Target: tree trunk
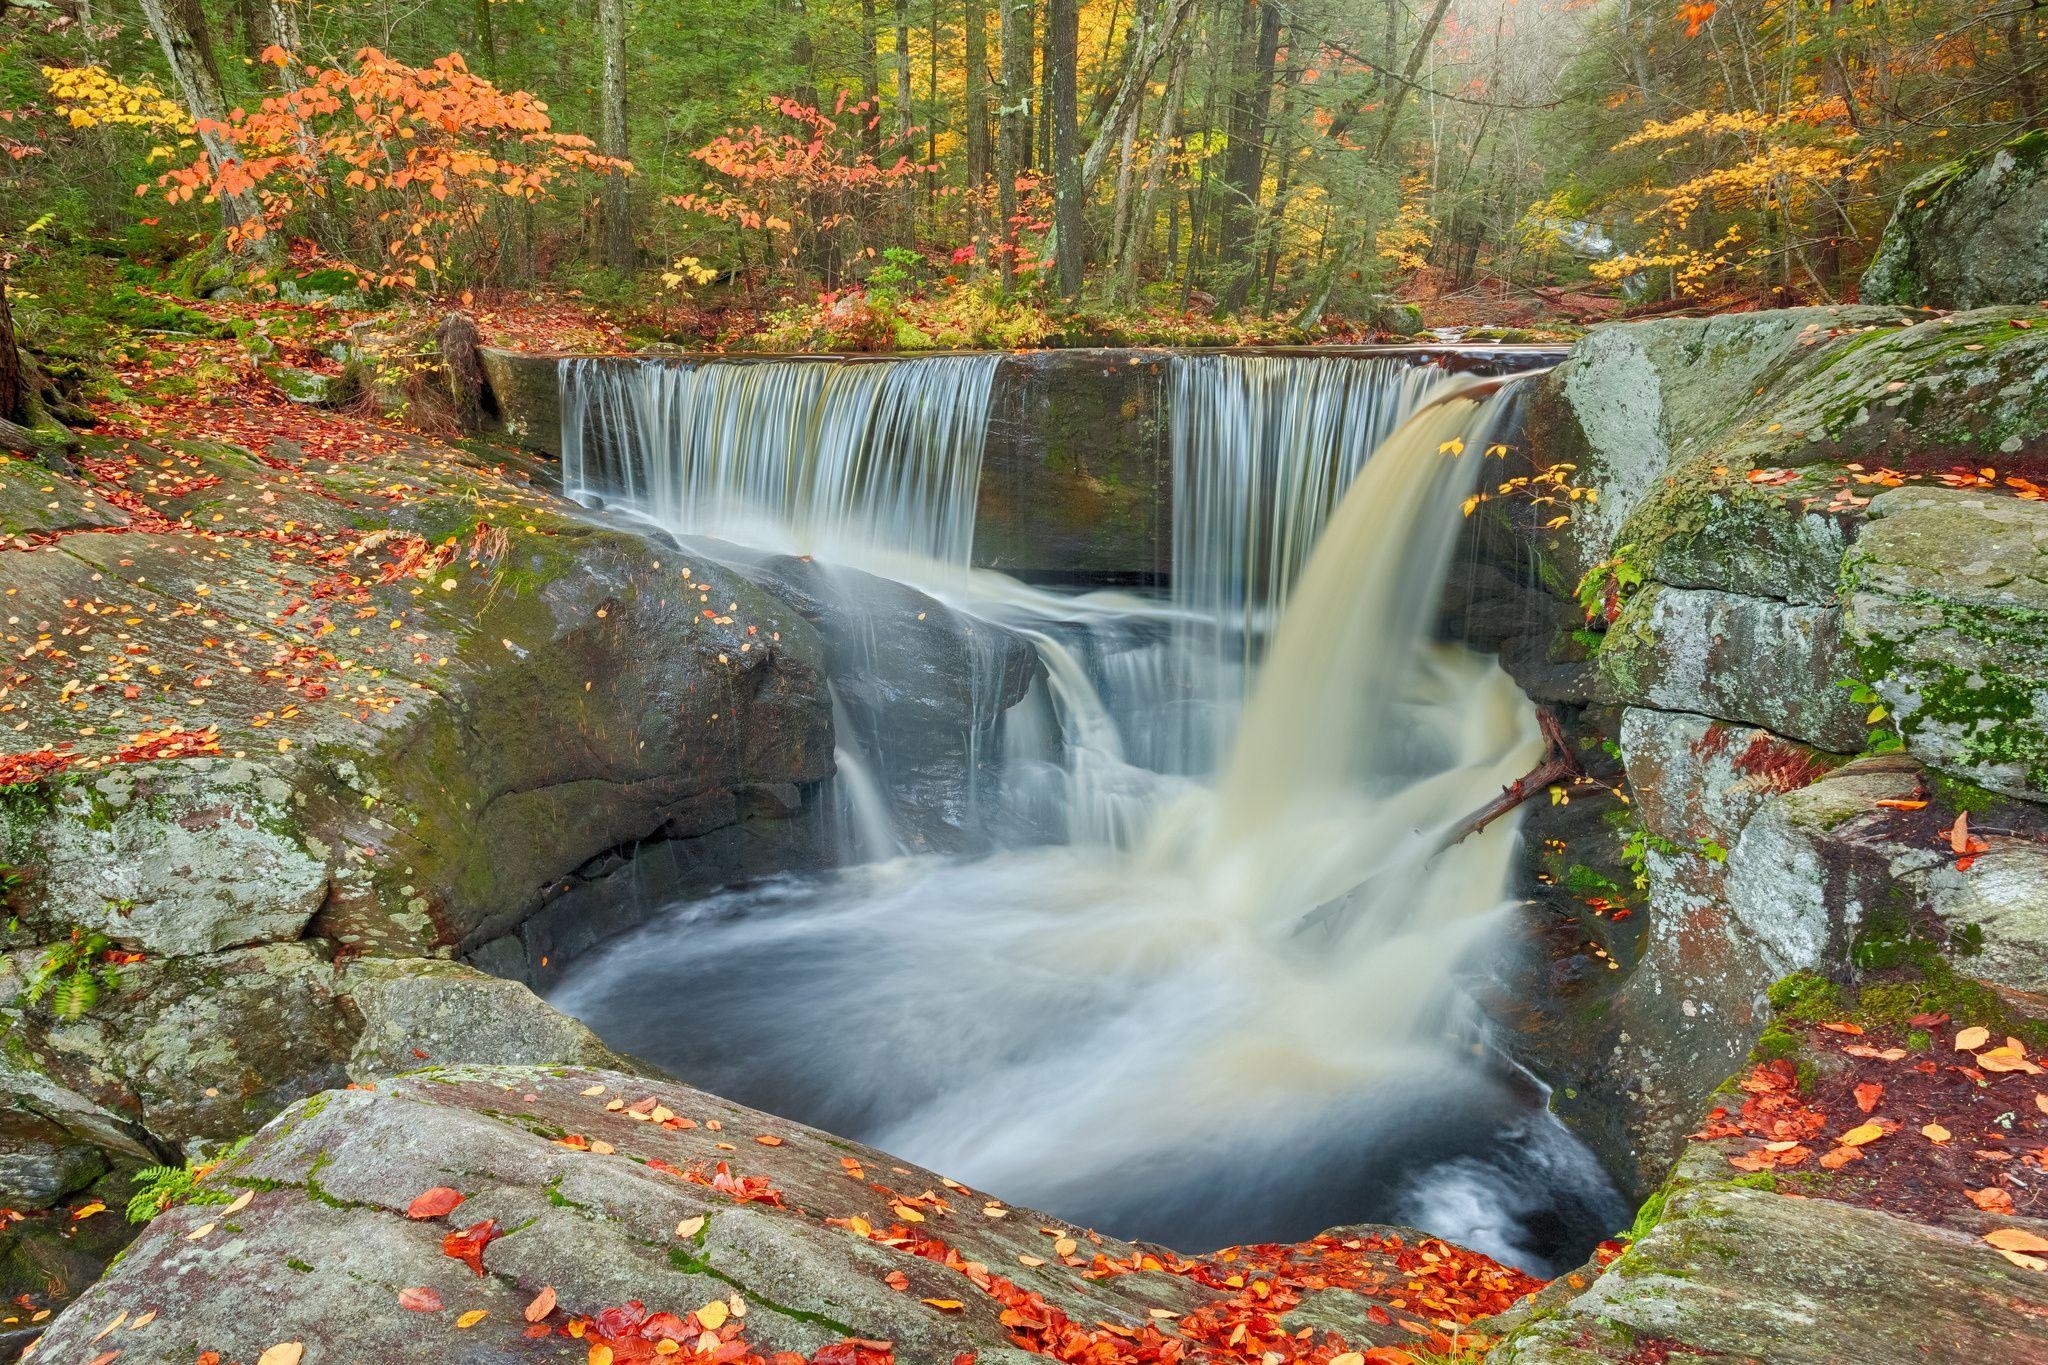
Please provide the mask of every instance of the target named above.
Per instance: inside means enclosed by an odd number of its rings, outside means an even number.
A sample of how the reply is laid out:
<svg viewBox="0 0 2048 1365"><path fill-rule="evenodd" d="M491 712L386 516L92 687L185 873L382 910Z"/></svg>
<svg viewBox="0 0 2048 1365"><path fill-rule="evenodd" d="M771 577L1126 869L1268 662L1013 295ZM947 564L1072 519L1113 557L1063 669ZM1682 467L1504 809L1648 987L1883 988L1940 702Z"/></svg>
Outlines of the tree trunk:
<svg viewBox="0 0 2048 1365"><path fill-rule="evenodd" d="M862 50L860 60L863 101L866 107L863 117L862 136L863 147L871 158L879 160L881 149L880 73L877 40L879 29L876 0L861 0L862 24Z"/></svg>
<svg viewBox="0 0 2048 1365"><path fill-rule="evenodd" d="M599 0L602 59L601 121L602 153L624 161L629 158L629 131L627 108L626 0ZM629 188L625 174L610 174L605 179L602 196L604 222L603 253L606 265L622 274L629 274L635 266Z"/></svg>
<svg viewBox="0 0 2048 1365"><path fill-rule="evenodd" d="M6 274L0 269L0 420L25 423L27 415L28 382L19 349L6 294Z"/></svg>
<svg viewBox="0 0 2048 1365"><path fill-rule="evenodd" d="M1175 50L1174 63L1142 190L1123 249L1121 294L1127 299L1135 298L1139 272L1156 211L1157 196L1171 158L1191 63L1192 43L1181 43ZM1173 215L1168 244L1169 260L1178 243L1178 199L1169 199Z"/></svg>
<svg viewBox="0 0 2048 1365"><path fill-rule="evenodd" d="M1450 5L1450 0L1437 0L1410 52L1401 79L1389 93L1386 109L1372 155L1373 161L1378 161L1384 154L1396 130L1398 118L1409 90L1419 72Z"/></svg>
<svg viewBox="0 0 2048 1365"><path fill-rule="evenodd" d="M1057 286L1061 297L1072 303L1081 293L1086 261L1082 207L1082 170L1078 115L1079 0L1050 0L1045 41L1045 67L1050 134L1050 168L1054 181Z"/></svg>
<svg viewBox="0 0 2048 1365"><path fill-rule="evenodd" d="M1164 0L1152 10L1149 21L1143 9L1135 16L1126 50L1126 62L1122 77L1084 160L1082 177L1084 193L1096 182L1113 144L1119 146L1135 136L1135 111L1158 63L1167 52L1175 49L1183 26L1195 10L1195 0Z"/></svg>
<svg viewBox="0 0 2048 1365"><path fill-rule="evenodd" d="M149 27L157 37L188 113L202 126L197 136L215 168L241 160L226 136L205 126L224 122L227 112L224 95L200 35L187 23L183 7L163 0L140 0ZM231 229L262 221L261 206L252 192L221 196L219 200L224 227ZM267 257L275 254L275 246L265 238L243 239L241 246L245 255Z"/></svg>
<svg viewBox="0 0 2048 1365"><path fill-rule="evenodd" d="M1034 0L1001 0L1001 65L1002 85L998 115L998 205L1002 279L1006 285L1014 283L1016 219L1018 210L1016 186L1029 161L1033 122L1031 118L1034 19Z"/></svg>
<svg viewBox="0 0 2048 1365"><path fill-rule="evenodd" d="M473 17L478 58L478 68L486 78L496 83L498 77L497 46L491 0L473 0Z"/></svg>
<svg viewBox="0 0 2048 1365"><path fill-rule="evenodd" d="M1280 35L1281 13L1275 0L1246 0L1238 51L1237 78L1230 109L1223 179L1225 199L1219 261L1232 272L1225 282L1222 311L1240 312L1248 303L1256 277L1256 246L1261 218L1260 202L1264 172L1264 150Z"/></svg>
<svg viewBox="0 0 2048 1365"><path fill-rule="evenodd" d="M982 231L983 202L989 173L989 145L987 43L985 16L982 0L964 0L963 13L965 80L965 167L967 190L967 232L970 243L977 241Z"/></svg>

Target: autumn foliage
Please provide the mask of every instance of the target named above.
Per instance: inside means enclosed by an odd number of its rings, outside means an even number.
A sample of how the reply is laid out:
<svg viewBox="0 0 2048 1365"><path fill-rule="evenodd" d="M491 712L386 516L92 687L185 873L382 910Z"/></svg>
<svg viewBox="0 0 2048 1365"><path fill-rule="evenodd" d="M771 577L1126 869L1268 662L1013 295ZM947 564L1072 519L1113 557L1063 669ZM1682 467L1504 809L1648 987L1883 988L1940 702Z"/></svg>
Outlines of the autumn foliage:
<svg viewBox="0 0 2048 1365"><path fill-rule="evenodd" d="M630 163L599 155L588 138L555 130L546 104L527 92L501 90L451 53L425 68L410 67L368 47L357 53L352 67L299 66L290 54L273 45L262 58L291 76L290 87L199 131L219 135L241 155L218 165L205 151L155 182L170 203L253 194L261 215L229 229L234 248L296 226L321 229L319 206L345 200L354 208L346 227L319 231L334 261L368 283L389 287L431 287L489 273L500 242L493 211L546 198L569 175L630 175Z"/></svg>

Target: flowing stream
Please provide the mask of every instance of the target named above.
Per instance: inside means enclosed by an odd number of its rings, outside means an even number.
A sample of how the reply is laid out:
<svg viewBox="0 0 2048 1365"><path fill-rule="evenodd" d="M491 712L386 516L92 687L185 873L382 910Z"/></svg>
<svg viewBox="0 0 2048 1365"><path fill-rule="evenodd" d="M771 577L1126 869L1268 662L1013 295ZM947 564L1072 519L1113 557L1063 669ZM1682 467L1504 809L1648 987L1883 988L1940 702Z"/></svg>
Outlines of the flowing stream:
<svg viewBox="0 0 2048 1365"><path fill-rule="evenodd" d="M831 560L840 610L876 612L878 574L943 602L964 640L967 752L943 802L912 794L918 736L837 707L844 868L773 878L677 906L572 966L552 998L612 1042L717 1092L871 1142L1011 1201L1186 1249L1298 1237L1353 1220L1411 1223L1539 1271L1570 1264L1627 1215L1591 1158L1546 1112L1540 1087L1497 1059L1460 981L1482 971L1508 883L1514 821L1453 844L1446 832L1532 765L1541 748L1530 705L1494 662L1432 638L1437 601L1478 465L1509 407L1495 388L1399 358L1177 357L1165 377L1175 484L1175 579L1171 597L1054 594L967 565L992 362L978 356L846 365L806 361L636 368L565 361L566 480L686 535L714 534ZM1039 667L1020 701L996 707L997 629L1028 641ZM860 665L839 682L891 666L890 632L862 627Z"/></svg>

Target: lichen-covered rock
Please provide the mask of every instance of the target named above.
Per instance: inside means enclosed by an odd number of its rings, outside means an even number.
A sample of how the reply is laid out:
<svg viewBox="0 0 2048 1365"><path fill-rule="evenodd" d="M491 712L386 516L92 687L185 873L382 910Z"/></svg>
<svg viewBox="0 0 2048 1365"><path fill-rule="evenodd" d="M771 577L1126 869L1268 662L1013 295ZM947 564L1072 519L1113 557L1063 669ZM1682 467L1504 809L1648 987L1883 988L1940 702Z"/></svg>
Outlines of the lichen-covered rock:
<svg viewBox="0 0 2048 1365"><path fill-rule="evenodd" d="M11 901L20 919L47 940L78 926L155 955L199 955L254 943L296 939L327 898L333 851L302 831L291 783L254 762L201 758L185 762L125 765L81 781L54 785L44 792L18 793L0 805L0 825L9 862L28 871Z"/></svg>
<svg viewBox="0 0 2048 1365"><path fill-rule="evenodd" d="M1537 465L1572 464L1574 484L1598 490L1597 503L1573 509L1572 521L1559 531L1554 551L1562 575L1573 581L1632 539L1623 527L1678 467L1697 462L1717 439L1758 404L1758 390L1802 360L1845 344L1868 328L1895 328L1908 316L1891 308L1811 308L1694 319L1672 319L1604 326L1591 330L1536 390L1524 427L1531 454ZM1650 549L1662 538L1642 537L1638 548ZM1728 582L1710 585L1743 591Z"/></svg>
<svg viewBox="0 0 2048 1365"><path fill-rule="evenodd" d="M1861 283L1861 296L1868 302L1965 308L2037 302L2048 297L2048 159L2048 133L2036 131L1939 166L1907 185Z"/></svg>
<svg viewBox="0 0 2048 1365"><path fill-rule="evenodd" d="M1858 752L1868 739L1864 711L1837 682L1856 677L1856 658L1841 639L1841 616L1837 609L1794 605L1761 597L1653 586L1631 598L1603 641L1597 657L1602 677L1622 703L1751 723L1833 752Z"/></svg>
<svg viewBox="0 0 2048 1365"><path fill-rule="evenodd" d="M1889 491L1871 504L1873 520L1845 567L1848 630L1862 657L1863 675L1889 703L1909 749L1930 764L1997 791L2037 800L2048 799L2048 506L1970 490L1910 487Z"/></svg>
<svg viewBox="0 0 2048 1365"><path fill-rule="evenodd" d="M1576 1365L1701 1357L1788 1365L1838 1365L1845 1361L2005 1362L2034 1365L2048 1360L2048 1276L2010 1264L1973 1236L1881 1212L1716 1182L1684 1186L1671 1194L1656 1225L1580 1294L1551 1315L1514 1333L1487 1358L1491 1365Z"/></svg>
<svg viewBox="0 0 2048 1365"><path fill-rule="evenodd" d="M483 370L486 385L485 408L498 427L511 440L528 448L544 451L557 457L561 456L561 412L560 359L554 356L479 346L476 354Z"/></svg>
<svg viewBox="0 0 2048 1365"><path fill-rule="evenodd" d="M284 1340L305 1343L307 1365L346 1360L553 1360L569 1342L559 1334L529 1339L523 1311L547 1287L559 1307L543 1319L550 1331L632 1301L682 1318L712 1302L741 1305L745 1339L757 1353L810 1352L851 1336L889 1342L905 1364L949 1361L962 1352L1005 1361L1014 1344L1001 1301L973 1276L1001 1275L1089 1330L1178 1332L1175 1319L1237 1293L1157 1270L1084 1275L1107 1258L1135 1267L1140 1249L1001 1204L882 1153L676 1085L581 1068L479 1068L424 1072L365 1090L325 1094L285 1113L205 1181L215 1201L248 1190L252 1200L233 1214L203 1203L163 1213L114 1269L51 1324L38 1358L81 1361L102 1347L97 1334L119 1313L151 1320L118 1334L123 1361L187 1364L204 1349L243 1361ZM500 1233L481 1248L480 1276L442 1250L446 1234L488 1219ZM464 1196L446 1218L407 1218L413 1199L439 1185ZM964 1272L906 1249L910 1235L940 1240L971 1266ZM440 1306L410 1312L397 1296L413 1286L433 1290ZM738 1199L710 1185L728 1166L749 1195ZM1408 1278L1387 1260L1386 1296L1401 1296ZM1393 1230L1342 1228L1358 1239Z"/></svg>

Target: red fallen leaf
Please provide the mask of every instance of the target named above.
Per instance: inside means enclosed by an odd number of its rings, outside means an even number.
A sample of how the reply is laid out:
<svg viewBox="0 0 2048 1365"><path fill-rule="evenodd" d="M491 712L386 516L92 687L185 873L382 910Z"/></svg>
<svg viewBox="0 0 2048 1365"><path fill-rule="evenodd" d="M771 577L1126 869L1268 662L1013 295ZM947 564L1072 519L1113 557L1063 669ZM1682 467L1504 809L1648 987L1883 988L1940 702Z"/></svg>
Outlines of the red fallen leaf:
<svg viewBox="0 0 2048 1365"><path fill-rule="evenodd" d="M1861 1026L1847 1022L1825 1022L1820 1025L1821 1028L1835 1033L1853 1036L1862 1036L1865 1031Z"/></svg>
<svg viewBox="0 0 2048 1365"><path fill-rule="evenodd" d="M420 1194L407 1206L407 1217L414 1219L430 1219L444 1216L464 1201L464 1196L454 1189L447 1187L433 1187Z"/></svg>
<svg viewBox="0 0 2048 1365"><path fill-rule="evenodd" d="M423 1060L428 1058L429 1054L423 1050L413 1047L412 1051L414 1058Z"/></svg>
<svg viewBox="0 0 2048 1365"><path fill-rule="evenodd" d="M1928 1029L1945 1024L1950 1021L1950 1015L1946 1013L1923 1013L1912 1016L1908 1021L1910 1026L1917 1029Z"/></svg>
<svg viewBox="0 0 2048 1365"><path fill-rule="evenodd" d="M438 1291L429 1286L414 1286L401 1290L397 1296L397 1301L402 1308L415 1312L428 1313L441 1311L445 1305Z"/></svg>
<svg viewBox="0 0 2048 1365"><path fill-rule="evenodd" d="M899 1269L886 1276L884 1282L892 1289L898 1292L904 1292L909 1286L909 1278Z"/></svg>
<svg viewBox="0 0 2048 1365"><path fill-rule="evenodd" d="M1383 1326L1391 1325L1393 1320L1390 1314L1383 1308L1375 1303L1367 1307L1367 1318L1376 1325Z"/></svg>
<svg viewBox="0 0 2048 1365"><path fill-rule="evenodd" d="M499 1235L495 1219L486 1219L460 1232L451 1233L443 1238L442 1255L465 1262L479 1278L484 1274L482 1259L483 1253L489 1242Z"/></svg>
<svg viewBox="0 0 2048 1365"><path fill-rule="evenodd" d="M1853 1091L1856 1102L1861 1112L1868 1114L1873 1111L1883 1096L1884 1088L1882 1084L1866 1082L1857 1084Z"/></svg>

